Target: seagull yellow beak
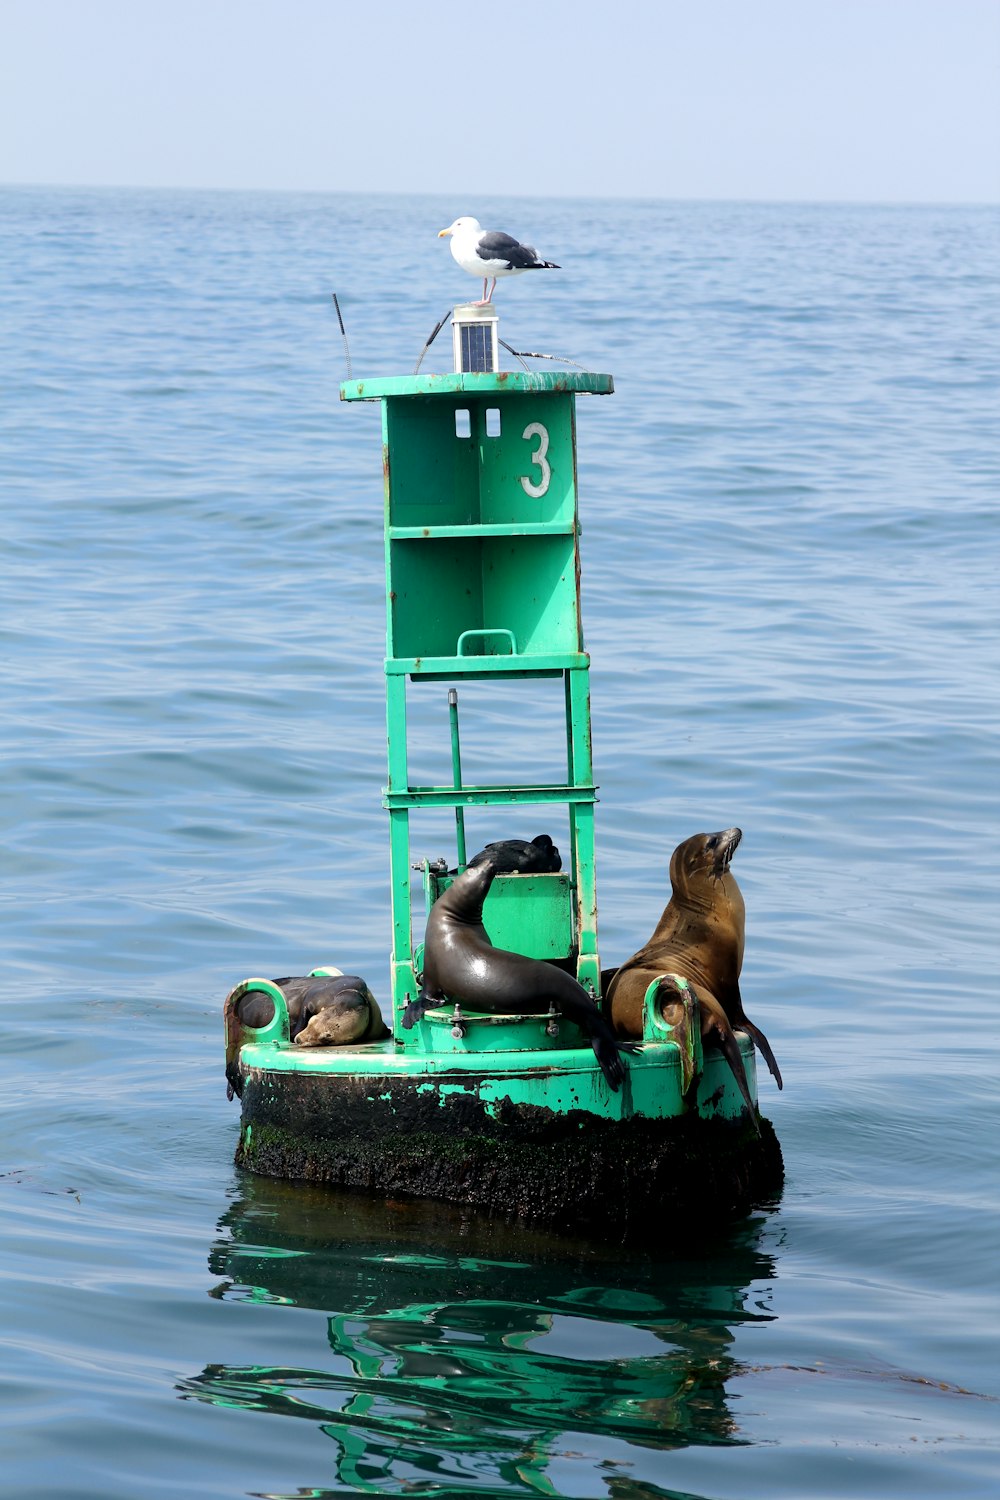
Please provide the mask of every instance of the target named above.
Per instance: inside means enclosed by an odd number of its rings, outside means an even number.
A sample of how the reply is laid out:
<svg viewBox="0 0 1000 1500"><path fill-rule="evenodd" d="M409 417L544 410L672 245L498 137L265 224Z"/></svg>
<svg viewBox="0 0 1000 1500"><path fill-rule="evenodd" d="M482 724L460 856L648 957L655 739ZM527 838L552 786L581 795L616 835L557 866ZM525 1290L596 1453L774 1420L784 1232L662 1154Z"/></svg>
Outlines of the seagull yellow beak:
<svg viewBox="0 0 1000 1500"><path fill-rule="evenodd" d="M439 232L437 237L445 237L450 235L453 233L453 229L450 225L448 228L443 229Z"/></svg>

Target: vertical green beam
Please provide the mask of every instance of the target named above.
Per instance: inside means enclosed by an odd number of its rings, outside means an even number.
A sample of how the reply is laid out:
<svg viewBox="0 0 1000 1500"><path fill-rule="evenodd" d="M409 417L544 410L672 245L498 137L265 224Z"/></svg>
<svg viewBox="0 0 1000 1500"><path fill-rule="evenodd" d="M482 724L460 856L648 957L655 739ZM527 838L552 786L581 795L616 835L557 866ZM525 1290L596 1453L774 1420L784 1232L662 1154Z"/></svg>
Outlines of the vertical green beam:
<svg viewBox="0 0 1000 1500"><path fill-rule="evenodd" d="M581 983L591 986L596 997L600 994L600 961L598 952L596 878L595 811L593 803L571 805L569 810L571 854L575 876L577 944L578 948L577 977ZM566 671L565 678L568 755L568 779L573 785L593 784L589 667ZM570 415L570 450L574 504L576 571L576 608L580 650L583 646L581 583L579 547L579 496L577 466L576 400L572 395L569 399Z"/></svg>
<svg viewBox="0 0 1000 1500"><path fill-rule="evenodd" d="M402 1011L416 993L412 962L411 898L408 810L393 809L389 811L392 936L392 979L393 1033L399 1042L407 1037L401 1026ZM406 726L405 675L388 674L386 680L388 759L388 791L396 791L408 789Z"/></svg>
<svg viewBox="0 0 1000 1500"><path fill-rule="evenodd" d="M409 815L406 809L390 811L390 886L392 930L391 980L392 1002L392 1030L397 1042L407 1037L401 1026L402 1013L416 989L413 971L409 839ZM408 790L406 676L386 673L386 702L388 790ZM383 447L387 632L387 642L392 641L390 592L391 450L390 438L392 423L389 398L381 401Z"/></svg>
<svg viewBox="0 0 1000 1500"><path fill-rule="evenodd" d="M592 985L596 995L600 987L600 963L597 944L597 916L594 807L592 803L570 805L570 853L575 877L578 954L578 977L581 983ZM593 779L590 714L589 668L569 669L565 674L568 761L568 779L572 785L591 784Z"/></svg>
<svg viewBox="0 0 1000 1500"><path fill-rule="evenodd" d="M451 688L448 694L452 763L453 784L457 791L462 785L461 757L458 718L458 700L457 689ZM464 817L464 809L457 806L455 810L456 830L457 862L460 870L466 866L467 858Z"/></svg>

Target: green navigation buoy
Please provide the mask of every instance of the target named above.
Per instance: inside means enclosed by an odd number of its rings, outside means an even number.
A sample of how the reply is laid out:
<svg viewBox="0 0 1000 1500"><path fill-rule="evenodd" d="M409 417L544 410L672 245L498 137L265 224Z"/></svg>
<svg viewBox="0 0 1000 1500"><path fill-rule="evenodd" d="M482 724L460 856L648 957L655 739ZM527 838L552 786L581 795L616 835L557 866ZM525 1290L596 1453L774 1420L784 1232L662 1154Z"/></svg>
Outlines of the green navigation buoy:
<svg viewBox="0 0 1000 1500"><path fill-rule="evenodd" d="M382 415L387 623L386 678L391 947L389 1037L356 1045L306 1048L293 1044L285 998L273 982L251 979L238 984L225 1001L227 1074L242 1102L238 1163L268 1175L311 1178L381 1193L437 1197L495 1212L622 1237L662 1225L664 1214L696 1212L702 1222L727 1218L776 1191L781 1182L781 1154L769 1123L751 1121L727 1063L716 1051L702 1052L696 1028L680 1043L648 995L642 1040L618 1092L609 1089L585 1035L559 1014L497 1014L472 1011L455 995L406 1030L402 1015L420 991L422 921L453 875L422 857L422 890L412 880L411 819L430 809L454 809L457 871L466 865L465 812L476 807L506 808L522 817L542 804L564 806L570 826L565 869L495 876L482 916L493 947L554 963L573 975L599 1005L602 992L598 937L589 676L581 619L576 447L576 396L613 393L609 374L498 371L495 311L455 311L457 373L345 381L343 401L379 401ZM565 777L560 782L464 783L457 714L462 683L562 679L565 729ZM451 784L414 786L409 775L407 685L448 684ZM256 989L273 999L273 1019L261 1028L241 1024L238 1002ZM739 1036L751 1094L756 1100L755 1057L749 1038Z"/></svg>

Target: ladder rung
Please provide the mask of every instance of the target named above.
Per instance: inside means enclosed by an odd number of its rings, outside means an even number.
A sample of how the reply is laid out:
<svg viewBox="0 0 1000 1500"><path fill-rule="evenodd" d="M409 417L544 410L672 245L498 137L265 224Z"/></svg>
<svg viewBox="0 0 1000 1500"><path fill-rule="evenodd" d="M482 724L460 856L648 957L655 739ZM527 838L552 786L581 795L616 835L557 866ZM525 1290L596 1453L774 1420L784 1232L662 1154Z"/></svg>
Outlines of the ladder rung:
<svg viewBox="0 0 1000 1500"><path fill-rule="evenodd" d="M453 807L475 805L493 805L558 802L579 804L594 803L597 799L595 785L572 785L484 786L466 786L458 788L443 786L411 787L403 791L383 790L383 806L391 810L423 806Z"/></svg>

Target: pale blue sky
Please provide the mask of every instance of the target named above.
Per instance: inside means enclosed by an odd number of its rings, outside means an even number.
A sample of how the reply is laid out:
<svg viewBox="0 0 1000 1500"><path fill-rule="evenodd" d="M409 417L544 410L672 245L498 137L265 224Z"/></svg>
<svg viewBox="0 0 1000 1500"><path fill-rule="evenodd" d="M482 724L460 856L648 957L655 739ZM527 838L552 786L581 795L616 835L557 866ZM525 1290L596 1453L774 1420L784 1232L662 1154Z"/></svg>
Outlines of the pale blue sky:
<svg viewBox="0 0 1000 1500"><path fill-rule="evenodd" d="M0 182L449 193L453 195L610 196L800 200L1000 202L1000 0L507 0L84 0L0 0Z"/></svg>

